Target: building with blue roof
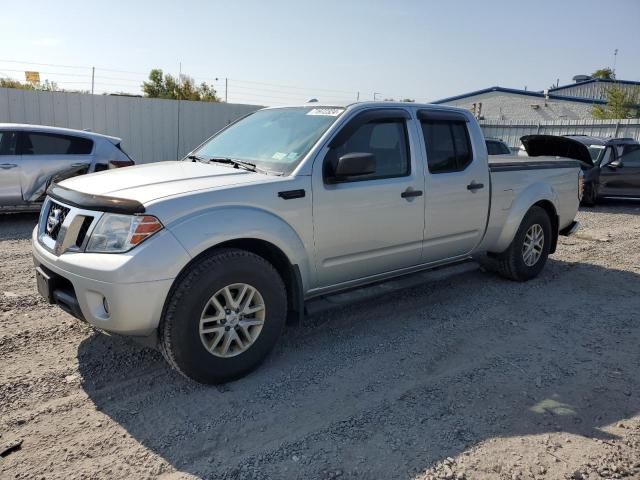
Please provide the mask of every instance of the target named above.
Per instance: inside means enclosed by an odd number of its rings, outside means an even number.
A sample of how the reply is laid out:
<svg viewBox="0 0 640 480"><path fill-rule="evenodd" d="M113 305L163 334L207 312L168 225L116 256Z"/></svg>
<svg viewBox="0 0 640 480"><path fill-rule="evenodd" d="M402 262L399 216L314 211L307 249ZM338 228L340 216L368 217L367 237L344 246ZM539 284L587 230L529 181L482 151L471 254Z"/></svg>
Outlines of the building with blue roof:
<svg viewBox="0 0 640 480"><path fill-rule="evenodd" d="M469 109L480 119L506 121L531 121L570 120L591 119L594 106L606 104L606 93L608 88L614 84L620 88L631 91L640 90L640 82L632 81L600 79L594 79L584 76L577 76L575 83L556 87L543 91L533 91L495 86L458 95L434 101L432 103L459 107Z"/></svg>

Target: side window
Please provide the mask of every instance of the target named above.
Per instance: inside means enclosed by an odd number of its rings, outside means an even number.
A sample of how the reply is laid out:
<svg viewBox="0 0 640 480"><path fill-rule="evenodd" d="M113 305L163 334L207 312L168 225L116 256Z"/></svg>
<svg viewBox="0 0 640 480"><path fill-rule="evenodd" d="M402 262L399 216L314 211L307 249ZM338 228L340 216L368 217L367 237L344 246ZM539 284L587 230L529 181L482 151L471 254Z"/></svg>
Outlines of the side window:
<svg viewBox="0 0 640 480"><path fill-rule="evenodd" d="M332 150L330 154L330 161L335 163L341 156L351 153L370 153L374 155L376 162L376 169L375 173L357 178L360 180L368 180L382 178L406 176L410 173L410 158L408 146L406 125L403 119L389 119L382 121L375 121L363 124L341 145Z"/></svg>
<svg viewBox="0 0 640 480"><path fill-rule="evenodd" d="M16 155L16 140L17 136L14 132L4 131L0 131L0 155Z"/></svg>
<svg viewBox="0 0 640 480"><path fill-rule="evenodd" d="M473 158L470 141L465 122L461 121L439 120L422 120L421 123L427 154L428 168L431 173L442 173L462 171L471 163Z"/></svg>
<svg viewBox="0 0 640 480"><path fill-rule="evenodd" d="M93 148L93 141L85 138L65 135L35 132L25 132L22 136L21 154L26 155L79 155L90 154Z"/></svg>
<svg viewBox="0 0 640 480"><path fill-rule="evenodd" d="M624 167L636 167L634 168L640 167L640 147L632 150L628 149L625 154L620 157L620 161L621 161Z"/></svg>

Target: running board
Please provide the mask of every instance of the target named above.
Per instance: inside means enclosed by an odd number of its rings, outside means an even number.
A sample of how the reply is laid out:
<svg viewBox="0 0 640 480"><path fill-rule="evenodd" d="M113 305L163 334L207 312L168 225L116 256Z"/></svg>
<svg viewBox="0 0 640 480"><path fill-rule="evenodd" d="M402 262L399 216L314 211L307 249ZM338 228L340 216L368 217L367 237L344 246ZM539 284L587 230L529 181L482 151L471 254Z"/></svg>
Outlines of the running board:
<svg viewBox="0 0 640 480"><path fill-rule="evenodd" d="M305 302L305 314L314 315L325 311L374 298L378 298L382 295L416 287L430 282L439 281L478 270L480 266L476 261L468 260L461 263L446 265L394 278L384 281L350 290L313 298Z"/></svg>

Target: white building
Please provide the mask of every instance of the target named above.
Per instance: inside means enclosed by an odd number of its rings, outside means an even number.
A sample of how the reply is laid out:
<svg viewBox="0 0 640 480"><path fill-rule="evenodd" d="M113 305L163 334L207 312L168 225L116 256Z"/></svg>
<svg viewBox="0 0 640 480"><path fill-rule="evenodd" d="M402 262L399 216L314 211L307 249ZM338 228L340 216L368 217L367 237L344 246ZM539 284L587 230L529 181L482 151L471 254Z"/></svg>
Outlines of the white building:
<svg viewBox="0 0 640 480"><path fill-rule="evenodd" d="M455 106L471 110L479 119L508 121L513 120L543 121L554 120L574 120L592 118L593 106L607 104L603 99L588 98L559 94L555 92L538 92L500 87L496 86L439 100L431 103Z"/></svg>

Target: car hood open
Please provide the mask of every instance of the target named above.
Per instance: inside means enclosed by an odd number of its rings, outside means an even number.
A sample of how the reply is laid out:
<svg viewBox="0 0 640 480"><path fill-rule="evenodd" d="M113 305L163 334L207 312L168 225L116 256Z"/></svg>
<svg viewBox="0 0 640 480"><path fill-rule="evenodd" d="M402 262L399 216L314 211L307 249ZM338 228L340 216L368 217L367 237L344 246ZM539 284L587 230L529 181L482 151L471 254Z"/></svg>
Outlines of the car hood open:
<svg viewBox="0 0 640 480"><path fill-rule="evenodd" d="M588 166L593 167L593 161L586 145L578 141L566 137L550 135L529 135L519 138L528 154L530 157L544 156L557 156L579 160Z"/></svg>
<svg viewBox="0 0 640 480"><path fill-rule="evenodd" d="M140 165L122 168L76 177L64 181L59 184L65 189L93 195L99 195L133 200L144 204L160 198L195 191L219 188L261 181L271 181L278 178L225 165L207 164L199 162L181 161L167 161Z"/></svg>

